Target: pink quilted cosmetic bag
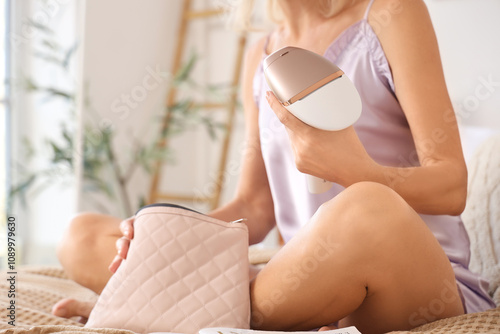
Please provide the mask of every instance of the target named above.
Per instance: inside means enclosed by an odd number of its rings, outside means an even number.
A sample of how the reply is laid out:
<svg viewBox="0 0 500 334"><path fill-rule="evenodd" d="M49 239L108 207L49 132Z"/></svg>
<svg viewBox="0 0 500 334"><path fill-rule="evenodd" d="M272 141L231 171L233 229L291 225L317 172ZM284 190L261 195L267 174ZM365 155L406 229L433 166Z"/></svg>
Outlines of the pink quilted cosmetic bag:
<svg viewBox="0 0 500 334"><path fill-rule="evenodd" d="M245 223L228 223L179 206L168 204L155 204L143 208L137 213L134 225L134 238L131 243L127 258L111 278L100 296L85 327L127 329L139 333L158 332L195 333L206 327L220 327L249 328L250 311L249 292L248 233Z"/></svg>

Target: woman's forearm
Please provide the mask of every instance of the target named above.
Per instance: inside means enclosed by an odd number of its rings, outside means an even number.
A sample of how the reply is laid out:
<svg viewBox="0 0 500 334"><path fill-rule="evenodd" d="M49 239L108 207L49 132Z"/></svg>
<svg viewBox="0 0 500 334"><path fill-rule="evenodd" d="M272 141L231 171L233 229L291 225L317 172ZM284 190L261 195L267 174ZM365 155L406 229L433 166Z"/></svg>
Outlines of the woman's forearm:
<svg viewBox="0 0 500 334"><path fill-rule="evenodd" d="M451 162L441 162L429 166L413 167L389 167L378 165L372 166L365 172L366 180L372 181L384 184L390 187L403 197L418 213L427 214L436 214L457 215L461 214L465 206L467 191L467 172L465 167L454 166Z"/></svg>

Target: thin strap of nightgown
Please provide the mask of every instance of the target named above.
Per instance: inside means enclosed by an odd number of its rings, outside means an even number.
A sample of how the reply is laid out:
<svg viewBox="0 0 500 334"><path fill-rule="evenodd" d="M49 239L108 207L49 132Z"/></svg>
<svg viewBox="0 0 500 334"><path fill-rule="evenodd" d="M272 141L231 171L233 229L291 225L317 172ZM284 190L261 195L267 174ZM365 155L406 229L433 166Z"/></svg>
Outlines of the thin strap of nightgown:
<svg viewBox="0 0 500 334"><path fill-rule="evenodd" d="M269 33L266 38L263 48L263 52L266 56L267 55L267 51L269 42L270 41L271 33Z"/></svg>
<svg viewBox="0 0 500 334"><path fill-rule="evenodd" d="M365 21L368 17L368 15L372 5L373 5L374 0L371 0L368 5L364 15L364 17Z"/></svg>

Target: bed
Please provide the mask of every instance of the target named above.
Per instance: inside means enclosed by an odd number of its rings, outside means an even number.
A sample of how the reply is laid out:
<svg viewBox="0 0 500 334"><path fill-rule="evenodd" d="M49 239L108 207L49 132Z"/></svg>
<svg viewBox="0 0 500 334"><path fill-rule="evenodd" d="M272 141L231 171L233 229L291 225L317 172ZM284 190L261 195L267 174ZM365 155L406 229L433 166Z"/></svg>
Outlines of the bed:
<svg viewBox="0 0 500 334"><path fill-rule="evenodd" d="M2 273L0 283L0 333L18 334L23 333L68 333L135 334L131 331L112 329L96 329L86 328L76 319L63 319L51 315L51 308L60 299L70 297L82 300L94 301L98 298L96 294L68 279L60 267L48 267L24 267L17 272L16 293L15 299L16 305L15 327L9 324L8 311L10 300L8 292L10 285L7 272ZM470 268L490 280L490 294L498 305L500 305L500 156L500 136L495 136L484 142L469 163L469 191L466 211L462 216L470 237L471 245L471 261ZM464 315L437 321L418 327L410 331L397 331L390 334L413 333L453 333L457 334L482 333L500 333L500 307L484 312ZM250 248L250 262L254 264L263 264L271 258L275 251L257 248Z"/></svg>
<svg viewBox="0 0 500 334"><path fill-rule="evenodd" d="M8 334L29 333L37 334L54 333L68 334L72 333L121 334L134 334L130 331L113 329L98 329L84 328L77 318L65 319L53 316L50 312L53 304L64 297L71 297L86 300L97 300L97 295L91 291L67 279L62 269L58 267L26 267L17 272L19 283L16 290L16 318L15 327L8 324L5 311L8 306L8 299L5 293L0 294L0 306L3 311L0 320L0 332ZM486 312L465 315L434 322L414 329L411 333L500 333L500 307ZM3 279L0 283L0 291L8 291L8 282ZM392 332L392 334L411 332Z"/></svg>

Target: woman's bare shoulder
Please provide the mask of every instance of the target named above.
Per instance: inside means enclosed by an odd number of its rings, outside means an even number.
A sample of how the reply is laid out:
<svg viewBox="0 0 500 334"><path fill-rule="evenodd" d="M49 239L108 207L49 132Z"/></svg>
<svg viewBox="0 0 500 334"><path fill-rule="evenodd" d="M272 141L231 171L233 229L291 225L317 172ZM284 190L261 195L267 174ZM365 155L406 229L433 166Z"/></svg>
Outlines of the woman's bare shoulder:
<svg viewBox="0 0 500 334"><path fill-rule="evenodd" d="M368 16L368 21L376 34L380 42L393 71L395 66L403 65L407 67L412 64L417 64L422 65L422 59L432 57L434 62L440 57L436 55L437 49L437 43L431 19L426 5L423 0L375 0Z"/></svg>
<svg viewBox="0 0 500 334"><path fill-rule="evenodd" d="M368 21L376 33L379 34L393 30L398 30L403 26L407 26L419 21L422 18L427 19L429 15L426 4L423 0L375 0L371 8L368 17Z"/></svg>
<svg viewBox="0 0 500 334"><path fill-rule="evenodd" d="M249 46L246 52L245 63L246 61L246 65L247 69L249 67L255 70L255 69L262 59L263 55L265 51L265 45L268 38L268 35L267 35L260 38Z"/></svg>

